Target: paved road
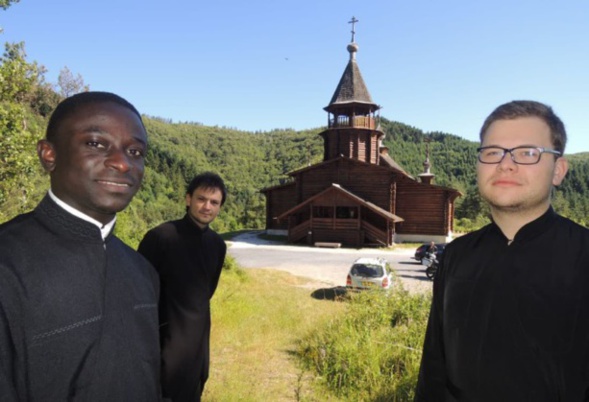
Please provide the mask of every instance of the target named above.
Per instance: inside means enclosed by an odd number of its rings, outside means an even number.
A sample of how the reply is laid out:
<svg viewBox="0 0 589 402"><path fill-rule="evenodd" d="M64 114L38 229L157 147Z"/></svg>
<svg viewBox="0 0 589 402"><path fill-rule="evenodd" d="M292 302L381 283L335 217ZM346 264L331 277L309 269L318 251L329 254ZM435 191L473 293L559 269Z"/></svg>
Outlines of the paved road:
<svg viewBox="0 0 589 402"><path fill-rule="evenodd" d="M229 252L243 268L261 268L282 270L298 276L307 277L321 282L330 287L345 286L347 273L354 260L360 257L381 257L387 259L391 264L405 287L411 291L423 291L431 289L432 282L425 276L424 267L411 258L415 250L404 249L391 251L378 249L352 249L342 248L338 249L285 245L259 239L258 232L249 232L236 237L230 243Z"/></svg>

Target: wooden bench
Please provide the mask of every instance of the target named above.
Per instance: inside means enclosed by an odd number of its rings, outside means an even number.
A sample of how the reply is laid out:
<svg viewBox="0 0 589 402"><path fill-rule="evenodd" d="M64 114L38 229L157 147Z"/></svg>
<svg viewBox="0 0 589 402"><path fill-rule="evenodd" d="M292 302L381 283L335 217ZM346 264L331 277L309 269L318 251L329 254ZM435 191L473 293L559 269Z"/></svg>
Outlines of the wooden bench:
<svg viewBox="0 0 589 402"><path fill-rule="evenodd" d="M341 247L341 243L329 242L315 242L314 245L316 247L335 248L339 248Z"/></svg>

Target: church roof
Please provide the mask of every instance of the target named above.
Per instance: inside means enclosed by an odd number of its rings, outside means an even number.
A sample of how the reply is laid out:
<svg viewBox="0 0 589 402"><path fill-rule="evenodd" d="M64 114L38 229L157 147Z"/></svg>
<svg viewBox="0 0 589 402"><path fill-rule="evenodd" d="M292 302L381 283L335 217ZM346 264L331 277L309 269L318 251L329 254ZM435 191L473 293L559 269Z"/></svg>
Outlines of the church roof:
<svg viewBox="0 0 589 402"><path fill-rule="evenodd" d="M348 45L347 49L350 53L350 59L336 89L328 106L323 109L328 110L333 106L354 103L367 104L375 106L375 110L380 108L373 101L362 76L356 60L355 55L359 47L356 43L353 42Z"/></svg>
<svg viewBox="0 0 589 402"><path fill-rule="evenodd" d="M409 177L414 178L406 172L390 155L381 153L380 158L380 164L388 166L403 173Z"/></svg>
<svg viewBox="0 0 589 402"><path fill-rule="evenodd" d="M350 52L350 59L335 91L330 102L330 105L337 104L349 103L353 102L373 104L374 103L368 90L354 56L355 52L358 48L356 44L352 43L347 47Z"/></svg>
<svg viewBox="0 0 589 402"><path fill-rule="evenodd" d="M342 155L338 156L338 157L325 161L309 166L304 167L287 173L289 176L293 177L303 172L314 170L327 165L337 163L340 161L366 166L371 169L384 169L398 173L409 178L414 179L412 177L393 161L393 164L385 163L387 164L382 163L378 165L365 162L354 158L350 158Z"/></svg>

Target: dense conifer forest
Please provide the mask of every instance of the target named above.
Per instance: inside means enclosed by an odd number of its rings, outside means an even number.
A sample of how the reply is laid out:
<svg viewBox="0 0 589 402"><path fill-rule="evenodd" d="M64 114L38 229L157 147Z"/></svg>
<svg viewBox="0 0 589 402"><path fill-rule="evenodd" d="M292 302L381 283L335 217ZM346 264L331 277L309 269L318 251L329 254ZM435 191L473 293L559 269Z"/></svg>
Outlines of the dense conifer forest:
<svg viewBox="0 0 589 402"><path fill-rule="evenodd" d="M142 188L128 209L119 215L116 232L134 247L146 230L163 221L180 217L184 214L183 200L186 183L196 174L207 170L218 172L227 182L229 195L221 215L214 223L215 229L221 232L250 228L264 228L265 200L259 190L285 182L288 172L322 161L323 145L320 133L324 126L301 131L278 129L267 132L247 132L225 127L210 127L194 122L176 123L163 118L143 116L149 138L145 179ZM0 223L34 207L48 188L48 178L40 169L34 145L43 136L48 117L61 98L88 89L79 75L75 76L66 68L61 71L58 84L46 83L44 66L27 60L24 43L6 43L0 66ZM487 210L476 189L475 165L477 144L448 133L429 132L381 117L381 127L386 135L384 142L391 156L406 172L415 177L422 172L426 151L426 138L429 141L431 172L435 174L435 184L456 188L463 194L456 203L456 230L461 231L473 230L487 222ZM589 224L589 153L568 155L570 170L562 186L555 191L554 204L557 211L584 225Z"/></svg>

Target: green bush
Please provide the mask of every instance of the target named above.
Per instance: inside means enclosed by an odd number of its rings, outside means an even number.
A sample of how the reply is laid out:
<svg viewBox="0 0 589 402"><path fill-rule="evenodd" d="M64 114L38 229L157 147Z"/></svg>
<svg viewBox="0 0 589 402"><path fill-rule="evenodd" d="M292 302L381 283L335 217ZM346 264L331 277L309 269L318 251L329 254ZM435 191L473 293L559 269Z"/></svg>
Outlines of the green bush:
<svg viewBox="0 0 589 402"><path fill-rule="evenodd" d="M234 257L233 257L228 253L227 252L222 269L226 272L231 272L236 274L236 275L245 279L246 275L245 271L240 267Z"/></svg>
<svg viewBox="0 0 589 402"><path fill-rule="evenodd" d="M472 220L468 218L464 218L456 219L454 227L456 233L468 233L477 230L490 223L490 219L485 216L477 216L476 219Z"/></svg>
<svg viewBox="0 0 589 402"><path fill-rule="evenodd" d="M314 330L298 343L297 353L306 368L316 371L326 385L337 396L348 400L395 401L409 401L413 399L419 368L422 347L431 299L429 294L412 295L399 287L389 293L381 292L367 292L351 295L346 313L336 317L325 326Z"/></svg>

